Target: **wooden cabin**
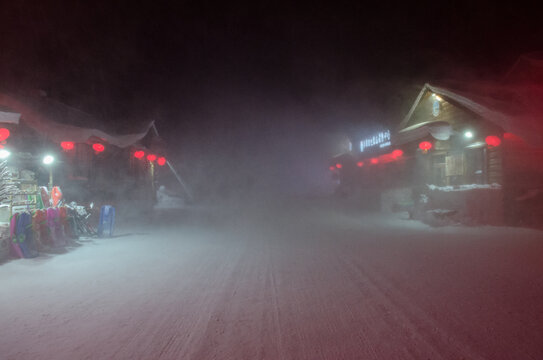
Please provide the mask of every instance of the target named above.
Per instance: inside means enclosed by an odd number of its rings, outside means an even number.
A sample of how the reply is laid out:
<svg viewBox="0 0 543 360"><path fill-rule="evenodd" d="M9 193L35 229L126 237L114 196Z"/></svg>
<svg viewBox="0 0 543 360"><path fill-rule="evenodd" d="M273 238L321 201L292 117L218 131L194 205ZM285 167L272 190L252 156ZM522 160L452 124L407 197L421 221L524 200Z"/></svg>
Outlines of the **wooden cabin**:
<svg viewBox="0 0 543 360"><path fill-rule="evenodd" d="M157 161L163 154L163 147L150 122L136 133L120 135L103 130L106 124L88 114L44 96L22 96L0 93L0 127L9 132L9 136L0 146L11 153L10 157L4 160L16 182L21 183L21 171L27 171L34 187L55 185L60 186L67 201L75 201L87 204L92 201L98 204L105 202L111 204L131 202L152 206L155 199L155 185L158 168L163 168L162 172L166 171L165 161ZM43 164L42 159L46 154L53 155L56 161L49 166ZM155 154L155 159L151 162L145 157L149 154ZM141 153L141 158L136 157L136 152Z"/></svg>
<svg viewBox="0 0 543 360"><path fill-rule="evenodd" d="M400 124L393 137L393 145L402 148L412 164L410 173L403 183L414 190L415 202L420 202L420 195L427 203L421 208L426 211L439 208L452 214L461 222L499 224L505 222L517 225L520 220L526 221L526 217L516 216L526 203L520 200L524 197L536 196L539 192L543 193L543 167L540 163L543 147L543 133L539 115L540 111L534 92L540 93L538 89L499 84L449 83L445 85L425 84L409 112Z"/></svg>

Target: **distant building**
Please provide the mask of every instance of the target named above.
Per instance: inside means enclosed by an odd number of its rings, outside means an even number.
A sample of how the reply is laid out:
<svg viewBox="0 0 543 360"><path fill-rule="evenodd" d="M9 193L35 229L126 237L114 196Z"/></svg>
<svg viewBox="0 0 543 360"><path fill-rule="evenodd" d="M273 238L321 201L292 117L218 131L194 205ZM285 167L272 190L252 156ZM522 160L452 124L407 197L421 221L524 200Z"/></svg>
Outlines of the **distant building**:
<svg viewBox="0 0 543 360"><path fill-rule="evenodd" d="M441 85L425 84L411 109L399 126L393 140L394 146L403 148L406 156L415 158L409 185L416 190L415 196L425 195L428 203L424 210L450 210L457 220L478 223L500 224L504 222L518 224L529 221L522 209L528 205L519 200L528 194L543 193L543 168L539 160L543 154L543 125L540 120L543 112L539 99L543 96L543 89L537 86L473 82L469 83L449 82Z"/></svg>
<svg viewBox="0 0 543 360"><path fill-rule="evenodd" d="M543 214L543 102L543 84L532 80L543 78L543 56L523 56L502 82L471 81L467 82L453 81L425 84L407 114L390 136L374 135L366 139L361 150L342 154L331 160L330 169L341 179L340 188L375 194L379 194L383 211L408 210L413 217L471 224L493 224L538 225Z"/></svg>

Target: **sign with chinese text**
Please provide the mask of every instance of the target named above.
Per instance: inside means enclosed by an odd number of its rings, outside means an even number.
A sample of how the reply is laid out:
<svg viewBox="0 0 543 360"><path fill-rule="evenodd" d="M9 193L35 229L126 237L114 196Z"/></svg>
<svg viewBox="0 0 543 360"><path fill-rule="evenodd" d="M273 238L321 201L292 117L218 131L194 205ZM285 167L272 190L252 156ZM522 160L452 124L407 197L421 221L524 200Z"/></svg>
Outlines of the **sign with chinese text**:
<svg viewBox="0 0 543 360"><path fill-rule="evenodd" d="M360 141L360 151L363 152L369 148L376 147L383 148L391 145L391 141L390 130L386 130L375 134Z"/></svg>

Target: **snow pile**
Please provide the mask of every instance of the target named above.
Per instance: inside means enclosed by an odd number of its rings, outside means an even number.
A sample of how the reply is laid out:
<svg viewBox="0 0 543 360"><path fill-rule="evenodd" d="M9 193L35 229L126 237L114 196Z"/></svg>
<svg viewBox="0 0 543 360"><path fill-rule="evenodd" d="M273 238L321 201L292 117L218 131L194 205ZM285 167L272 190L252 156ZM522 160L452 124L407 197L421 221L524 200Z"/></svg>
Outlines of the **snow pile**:
<svg viewBox="0 0 543 360"><path fill-rule="evenodd" d="M492 225L504 225L503 193L501 185L497 184L484 185L474 184L469 185L451 186L446 186L442 187L434 185L427 185L427 190L421 196L414 212L414 217L432 225L444 225L458 223L469 225L487 224Z"/></svg>
<svg viewBox="0 0 543 360"><path fill-rule="evenodd" d="M492 184L471 184L452 186L438 186L430 184L427 184L427 186L430 190L435 191L442 191L446 192L455 191L465 191L477 189L501 189L501 185L499 184L494 183Z"/></svg>
<svg viewBox="0 0 543 360"><path fill-rule="evenodd" d="M9 258L11 245L10 242L10 232L9 223L0 223L0 263L5 260Z"/></svg>

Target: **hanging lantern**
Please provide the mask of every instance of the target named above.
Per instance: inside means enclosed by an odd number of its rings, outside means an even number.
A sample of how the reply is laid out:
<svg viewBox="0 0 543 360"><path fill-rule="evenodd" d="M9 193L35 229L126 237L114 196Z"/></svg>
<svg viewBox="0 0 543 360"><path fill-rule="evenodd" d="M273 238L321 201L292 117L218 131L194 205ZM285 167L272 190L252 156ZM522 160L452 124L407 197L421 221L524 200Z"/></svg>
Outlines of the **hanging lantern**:
<svg viewBox="0 0 543 360"><path fill-rule="evenodd" d="M68 151L74 149L74 142L68 141L64 141L60 143L61 146L64 151Z"/></svg>
<svg viewBox="0 0 543 360"><path fill-rule="evenodd" d="M99 153L104 151L105 150L105 146L103 144L99 143L96 143L92 145L93 150L98 154Z"/></svg>
<svg viewBox="0 0 543 360"><path fill-rule="evenodd" d="M431 142L427 141L422 141L424 142L419 143L419 148L424 152L422 153L427 153L433 146Z"/></svg>
<svg viewBox="0 0 543 360"><path fill-rule="evenodd" d="M10 131L6 128L0 128L0 141L5 141L10 135Z"/></svg>
<svg viewBox="0 0 543 360"><path fill-rule="evenodd" d="M499 146L501 143L501 139L497 136L491 135L486 137L485 141L489 147L490 146L496 147Z"/></svg>
<svg viewBox="0 0 543 360"><path fill-rule="evenodd" d="M404 154L402 150L398 149L394 150L393 150L391 154L393 158L397 159L398 158L402 156L404 155L402 154Z"/></svg>
<svg viewBox="0 0 543 360"><path fill-rule="evenodd" d="M142 159L143 158L145 154L144 151L140 150L134 152L134 157L138 159Z"/></svg>
<svg viewBox="0 0 543 360"><path fill-rule="evenodd" d="M370 161L371 164L375 164L374 165L379 163L379 160L376 158L371 158Z"/></svg>
<svg viewBox="0 0 543 360"><path fill-rule="evenodd" d="M152 154L148 154L150 155L147 155L147 160L151 161L152 162L156 160L156 155Z"/></svg>
<svg viewBox="0 0 543 360"><path fill-rule="evenodd" d="M363 167L364 163L363 161L359 161L358 163L357 161L357 166L359 167Z"/></svg>
<svg viewBox="0 0 543 360"><path fill-rule="evenodd" d="M335 169L335 165L334 167L333 165L328 168L332 171L336 170Z"/></svg>
<svg viewBox="0 0 543 360"><path fill-rule="evenodd" d="M338 163L335 165L337 169L341 169L342 168L342 164L340 163Z"/></svg>
<svg viewBox="0 0 543 360"><path fill-rule="evenodd" d="M157 160L157 164L160 166L164 166L166 163L166 158L164 157L159 157Z"/></svg>

